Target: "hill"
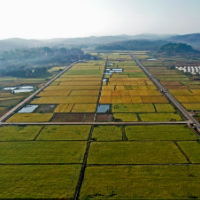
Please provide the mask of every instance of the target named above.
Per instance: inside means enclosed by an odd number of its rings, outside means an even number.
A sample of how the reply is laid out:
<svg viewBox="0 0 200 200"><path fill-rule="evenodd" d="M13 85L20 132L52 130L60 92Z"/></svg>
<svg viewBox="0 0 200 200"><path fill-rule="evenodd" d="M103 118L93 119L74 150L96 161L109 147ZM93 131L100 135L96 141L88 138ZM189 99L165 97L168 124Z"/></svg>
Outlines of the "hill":
<svg viewBox="0 0 200 200"><path fill-rule="evenodd" d="M132 50L139 51L148 50L152 50L157 51L161 45L163 45L167 43L167 41L159 40L152 41L146 40L128 40L130 41L126 41L120 42L112 43L105 45L100 45L96 47L96 50Z"/></svg>
<svg viewBox="0 0 200 200"><path fill-rule="evenodd" d="M195 34L180 35L171 37L167 39L167 41L175 43L184 43L192 45L195 48L200 48L200 33L193 33Z"/></svg>
<svg viewBox="0 0 200 200"><path fill-rule="evenodd" d="M167 35L147 34L140 34L138 35L133 35L135 36L127 35L106 36L95 37L97 36L84 37L76 38L60 38L41 40L36 40L30 39L30 40L18 38L13 38L2 40L0 40L0 51L6 51L16 49L26 48L37 47L41 47L46 46L51 47L56 46L65 47L69 47L80 45L85 45L104 44L118 42L123 41L134 40L132 39L139 40L145 40L143 39L150 40L159 40L168 38L172 35Z"/></svg>
<svg viewBox="0 0 200 200"><path fill-rule="evenodd" d="M199 53L199 51L193 49L192 46L182 43L170 43L166 44L160 47L160 50L159 48L158 53L164 53L170 55L184 53Z"/></svg>

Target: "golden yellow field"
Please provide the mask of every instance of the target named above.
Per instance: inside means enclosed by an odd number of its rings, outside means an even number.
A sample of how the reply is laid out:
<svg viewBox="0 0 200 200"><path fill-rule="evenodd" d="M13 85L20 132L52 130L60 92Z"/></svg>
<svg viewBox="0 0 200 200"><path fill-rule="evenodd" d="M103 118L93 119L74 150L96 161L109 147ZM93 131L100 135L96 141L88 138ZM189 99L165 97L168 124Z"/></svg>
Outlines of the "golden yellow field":
<svg viewBox="0 0 200 200"><path fill-rule="evenodd" d="M96 106L98 105L94 104L75 104L72 110L72 112L81 113L91 113L96 111Z"/></svg>
<svg viewBox="0 0 200 200"><path fill-rule="evenodd" d="M71 90L53 90L49 91L51 90L48 90L40 92L37 96L68 96L70 94Z"/></svg>
<svg viewBox="0 0 200 200"><path fill-rule="evenodd" d="M54 113L17 113L15 114L10 118L5 122L47 122L52 118L53 114Z"/></svg>
<svg viewBox="0 0 200 200"><path fill-rule="evenodd" d="M82 85L86 86L101 85L101 81L67 81L69 82L65 81L67 82L60 82L59 86L60 85L61 86L65 86L65 85L69 86L74 85L74 86L79 85L84 86Z"/></svg>
<svg viewBox="0 0 200 200"><path fill-rule="evenodd" d="M42 97L34 99L31 103L32 104L63 104L80 103L97 103L98 97L94 96L71 96L67 97Z"/></svg>

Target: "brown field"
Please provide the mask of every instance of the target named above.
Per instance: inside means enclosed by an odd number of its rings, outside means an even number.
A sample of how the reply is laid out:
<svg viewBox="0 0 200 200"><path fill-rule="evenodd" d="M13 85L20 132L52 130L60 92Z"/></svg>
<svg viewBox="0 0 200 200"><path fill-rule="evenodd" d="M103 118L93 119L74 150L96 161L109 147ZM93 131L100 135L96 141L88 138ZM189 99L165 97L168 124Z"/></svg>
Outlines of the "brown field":
<svg viewBox="0 0 200 200"><path fill-rule="evenodd" d="M113 118L112 114L97 114L97 117L96 121L101 122L111 122Z"/></svg>

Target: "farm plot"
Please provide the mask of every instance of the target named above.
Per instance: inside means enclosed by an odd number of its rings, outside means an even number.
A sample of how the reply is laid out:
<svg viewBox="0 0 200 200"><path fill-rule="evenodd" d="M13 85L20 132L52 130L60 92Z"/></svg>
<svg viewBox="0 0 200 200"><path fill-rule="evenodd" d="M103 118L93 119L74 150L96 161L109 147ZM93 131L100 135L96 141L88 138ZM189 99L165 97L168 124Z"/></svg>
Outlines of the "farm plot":
<svg viewBox="0 0 200 200"><path fill-rule="evenodd" d="M92 140L97 141L109 141L122 140L122 127L118 126L108 126L104 125L106 126L95 126L92 134Z"/></svg>
<svg viewBox="0 0 200 200"><path fill-rule="evenodd" d="M45 126L45 127L41 132L37 138L37 140L87 140L89 136L89 134L91 127L90 125L53 125L51 126Z"/></svg>
<svg viewBox="0 0 200 200"><path fill-rule="evenodd" d="M56 96L68 96L71 92L71 90L47 90L40 92L37 96L41 97Z"/></svg>
<svg viewBox="0 0 200 200"><path fill-rule="evenodd" d="M139 116L141 120L142 121L146 122L150 121L154 122L152 121L181 121L183 120L179 114L171 113L142 113L140 114L139 115Z"/></svg>
<svg viewBox="0 0 200 200"><path fill-rule="evenodd" d="M141 96L141 99L143 103L168 103L168 100L163 96Z"/></svg>
<svg viewBox="0 0 200 200"><path fill-rule="evenodd" d="M199 96L178 96L174 95L174 96L179 102L184 103L199 103L200 101L200 100Z"/></svg>
<svg viewBox="0 0 200 200"><path fill-rule="evenodd" d="M59 104L54 111L54 113L67 113L71 112L72 108L73 108L74 104Z"/></svg>
<svg viewBox="0 0 200 200"><path fill-rule="evenodd" d="M76 113L92 113L96 111L96 106L97 108L96 104L75 104L71 112Z"/></svg>
<svg viewBox="0 0 200 200"><path fill-rule="evenodd" d="M96 96L76 96L62 97L58 97L54 96L56 97L42 97L34 99L31 103L32 104L62 104L81 103L97 103L98 97Z"/></svg>
<svg viewBox="0 0 200 200"><path fill-rule="evenodd" d="M138 118L136 114L134 113L114 113L113 115L114 121L118 122L122 121L123 122L134 122L138 121Z"/></svg>
<svg viewBox="0 0 200 200"><path fill-rule="evenodd" d="M87 162L87 164L160 164L183 163L187 163L185 156L181 153L177 146L172 142L109 142L111 143L105 142L92 142L91 144Z"/></svg>
<svg viewBox="0 0 200 200"><path fill-rule="evenodd" d="M0 199L22 199L24 198L29 199L36 198L41 199L48 198L57 199L61 198L72 199L74 195L80 172L81 168L81 165L53 165L55 166L49 165L26 165L4 166L0 165L0 179L4 181L0 181Z"/></svg>
<svg viewBox="0 0 200 200"><path fill-rule="evenodd" d="M99 90L73 90L70 95L71 96L98 96L99 94Z"/></svg>
<svg viewBox="0 0 200 200"><path fill-rule="evenodd" d="M2 126L4 127L0 127L0 141L13 141L30 140L34 140L35 136L36 137L40 130L41 130L42 126Z"/></svg>
<svg viewBox="0 0 200 200"><path fill-rule="evenodd" d="M99 122L111 122L113 119L113 115L111 114L97 114L96 121Z"/></svg>
<svg viewBox="0 0 200 200"><path fill-rule="evenodd" d="M185 141L181 142L178 142L178 144L187 156L192 163L200 163L200 145L199 141Z"/></svg>
<svg viewBox="0 0 200 200"><path fill-rule="evenodd" d="M128 140L159 140L157 141L164 140L188 140L197 140L197 138L194 134L187 126L175 125L152 125L140 126L136 125L138 126L125 126L125 130Z"/></svg>
<svg viewBox="0 0 200 200"><path fill-rule="evenodd" d="M6 122L46 122L50 121L51 117L52 119L53 114L51 113L17 113L15 114L9 118Z"/></svg>
<svg viewBox="0 0 200 200"><path fill-rule="evenodd" d="M200 104L198 103L184 103L182 104L186 109L192 111L190 110L195 110L200 111Z"/></svg>
<svg viewBox="0 0 200 200"><path fill-rule="evenodd" d="M3 164L23 164L28 163L26 164L39 163L82 163L86 147L86 142L82 141L76 142L77 141L69 142L71 141L62 142L64 141L59 141L55 142L55 141L50 142L44 141L37 141L39 142L33 141L35 142L2 142L0 148L0 163Z"/></svg>
<svg viewBox="0 0 200 200"><path fill-rule="evenodd" d="M94 114L76 113L76 114L74 113L70 114L60 113L56 113L51 120L51 122L85 122L83 121L88 122L93 122L94 120Z"/></svg>
<svg viewBox="0 0 200 200"><path fill-rule="evenodd" d="M6 107L0 107L0 116L4 115L7 111L8 111Z"/></svg>
<svg viewBox="0 0 200 200"><path fill-rule="evenodd" d="M60 85L61 86L65 86L65 85L69 86L73 85L74 86L78 85L76 86L81 85L86 85L84 86L90 85L88 86L93 85L101 85L101 81L83 81L85 82L79 81L66 81L64 82L60 82L59 86Z"/></svg>
<svg viewBox="0 0 200 200"><path fill-rule="evenodd" d="M108 58L108 60L112 62L114 59L114 61L119 60L117 61L122 61L127 60L125 61L129 60L133 60L132 59L129 54L125 53L109 53Z"/></svg>
<svg viewBox="0 0 200 200"><path fill-rule="evenodd" d="M53 113L56 107L56 105L46 104L48 105L41 105L33 112L36 113Z"/></svg>
<svg viewBox="0 0 200 200"><path fill-rule="evenodd" d="M134 112L140 113L141 112L155 112L155 108L154 107L152 104L113 104L111 109L113 113Z"/></svg>
<svg viewBox="0 0 200 200"><path fill-rule="evenodd" d="M175 111L174 107L170 104L155 104L156 111L159 112L175 112Z"/></svg>
<svg viewBox="0 0 200 200"><path fill-rule="evenodd" d="M44 89L46 90L43 91L52 91L50 92L57 90L62 90L60 91L67 90L99 90L100 88L100 86L92 86L94 85L84 86L83 84L78 86L77 85L75 86L71 85L73 86L50 86Z"/></svg>
<svg viewBox="0 0 200 200"><path fill-rule="evenodd" d="M82 187L80 195L80 199L146 199L188 199L194 197L200 198L199 184L200 172L200 165L191 165L189 166L95 166L87 167L86 170Z"/></svg>

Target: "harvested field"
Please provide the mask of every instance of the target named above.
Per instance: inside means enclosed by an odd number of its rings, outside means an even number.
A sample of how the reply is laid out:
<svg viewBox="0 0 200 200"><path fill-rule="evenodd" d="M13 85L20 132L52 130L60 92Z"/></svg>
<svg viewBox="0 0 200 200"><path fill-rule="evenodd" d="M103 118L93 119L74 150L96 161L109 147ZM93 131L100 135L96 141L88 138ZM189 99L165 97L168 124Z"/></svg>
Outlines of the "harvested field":
<svg viewBox="0 0 200 200"><path fill-rule="evenodd" d="M60 113L56 113L52 119L51 122L82 122L84 117L84 114L68 114Z"/></svg>
<svg viewBox="0 0 200 200"><path fill-rule="evenodd" d="M99 122L111 122L113 118L112 114L97 114L97 116L96 121Z"/></svg>

